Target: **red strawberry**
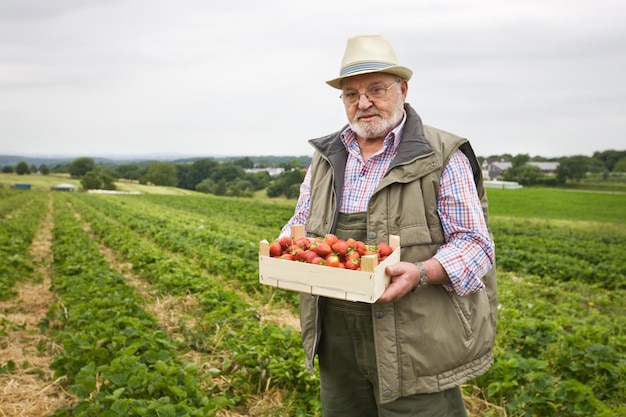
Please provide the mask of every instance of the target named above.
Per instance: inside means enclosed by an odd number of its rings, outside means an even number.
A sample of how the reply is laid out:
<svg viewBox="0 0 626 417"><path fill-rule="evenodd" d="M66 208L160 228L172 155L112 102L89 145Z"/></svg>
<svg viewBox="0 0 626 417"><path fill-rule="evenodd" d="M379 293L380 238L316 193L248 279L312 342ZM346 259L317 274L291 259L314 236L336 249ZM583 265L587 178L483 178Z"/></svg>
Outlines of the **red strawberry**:
<svg viewBox="0 0 626 417"><path fill-rule="evenodd" d="M325 257L332 252L331 246L327 244L329 243L323 242L321 242L316 245L315 250L319 256L324 257Z"/></svg>
<svg viewBox="0 0 626 417"><path fill-rule="evenodd" d="M383 258L389 256L393 251L391 247L386 243L384 242L380 242L377 246L380 257Z"/></svg>
<svg viewBox="0 0 626 417"><path fill-rule="evenodd" d="M347 254L349 248L347 243L343 240L339 240L331 246L332 250L338 254L342 256L346 255L346 252Z"/></svg>
<svg viewBox="0 0 626 417"><path fill-rule="evenodd" d="M271 257L278 257L282 254L282 249L281 244L277 241L275 241L270 244L269 248L269 252Z"/></svg>

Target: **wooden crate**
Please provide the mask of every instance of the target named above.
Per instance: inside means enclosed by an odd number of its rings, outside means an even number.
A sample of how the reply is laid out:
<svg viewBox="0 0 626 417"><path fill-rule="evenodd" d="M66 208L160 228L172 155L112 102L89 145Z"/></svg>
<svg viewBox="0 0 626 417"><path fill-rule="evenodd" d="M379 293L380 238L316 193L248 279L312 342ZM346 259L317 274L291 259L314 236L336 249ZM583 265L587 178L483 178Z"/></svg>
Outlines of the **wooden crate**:
<svg viewBox="0 0 626 417"><path fill-rule="evenodd" d="M390 277L385 271L386 266L394 264L400 261L400 244L398 236L390 236L389 246L394 250L384 261L377 265L377 255L362 256L361 271L350 270L274 258L269 256L269 242L265 240L261 241L259 247L259 283L283 289L324 296L343 300L373 303L380 297L390 282ZM292 227L293 236L303 235L299 228L294 232Z"/></svg>

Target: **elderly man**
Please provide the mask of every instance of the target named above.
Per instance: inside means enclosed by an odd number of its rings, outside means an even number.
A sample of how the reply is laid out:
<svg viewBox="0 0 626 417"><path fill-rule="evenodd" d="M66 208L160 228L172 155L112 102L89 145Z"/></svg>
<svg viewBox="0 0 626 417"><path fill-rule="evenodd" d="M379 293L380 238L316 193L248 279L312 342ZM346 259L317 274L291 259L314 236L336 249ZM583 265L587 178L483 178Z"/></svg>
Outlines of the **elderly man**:
<svg viewBox="0 0 626 417"><path fill-rule="evenodd" d="M487 201L478 162L468 141L453 134L424 125L415 110L405 102L412 71L398 62L395 50L385 37L373 35L352 37L348 40L339 76L326 83L340 91L349 124L337 132L309 142L316 148L311 165L302 184L295 212L281 233L288 234L292 224L304 224L307 235L319 237L331 232L344 240L350 237L372 244L388 240L390 235L400 235L402 261L389 267L390 285L376 303L370 304L301 294L300 307L303 343L309 369L313 370L314 357L318 354L323 412L326 417L467 416L459 385L486 372L492 363L496 318L495 247L487 223Z"/></svg>

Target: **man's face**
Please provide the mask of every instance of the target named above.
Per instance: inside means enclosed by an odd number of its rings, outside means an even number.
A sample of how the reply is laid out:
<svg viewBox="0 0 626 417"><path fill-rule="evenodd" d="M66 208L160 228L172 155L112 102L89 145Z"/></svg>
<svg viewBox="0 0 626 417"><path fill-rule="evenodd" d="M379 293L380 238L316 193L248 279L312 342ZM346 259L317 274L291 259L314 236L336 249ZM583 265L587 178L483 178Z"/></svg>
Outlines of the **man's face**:
<svg viewBox="0 0 626 417"><path fill-rule="evenodd" d="M349 124L359 137L370 140L382 139L401 122L403 115L403 106L408 86L405 80L398 81L393 75L381 73L374 73L345 78L343 85L343 91L344 103ZM354 96L354 92L357 94L356 101L350 102L346 97ZM361 93L368 93L369 97L365 94L357 95ZM372 97L379 94L381 97ZM376 91L378 94L370 94Z"/></svg>

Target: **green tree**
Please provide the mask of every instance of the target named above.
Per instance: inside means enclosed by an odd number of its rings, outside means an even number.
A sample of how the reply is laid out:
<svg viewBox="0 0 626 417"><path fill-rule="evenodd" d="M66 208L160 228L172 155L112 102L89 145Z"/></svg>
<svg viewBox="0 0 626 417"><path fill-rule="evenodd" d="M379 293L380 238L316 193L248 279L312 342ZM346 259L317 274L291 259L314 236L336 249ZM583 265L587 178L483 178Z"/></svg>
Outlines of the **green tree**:
<svg viewBox="0 0 626 417"><path fill-rule="evenodd" d="M211 173L210 178L214 181L218 183L221 181L227 181L225 182L233 181L238 178L244 177L245 173L244 169L239 166L234 165L232 162L227 162L218 165Z"/></svg>
<svg viewBox="0 0 626 417"><path fill-rule="evenodd" d="M568 180L578 182L584 178L587 172L589 172L590 158L582 155L567 157L561 159L556 172L556 176L559 182L564 183Z"/></svg>
<svg viewBox="0 0 626 417"><path fill-rule="evenodd" d="M626 157L626 150L622 151L610 150L599 152L595 152L592 157L596 160L601 161L606 169L609 171L613 171L615 166L621 159Z"/></svg>
<svg viewBox="0 0 626 417"><path fill-rule="evenodd" d="M94 171L90 171L83 176L80 181L81 185L84 190L93 190L102 189L102 180L100 176Z"/></svg>
<svg viewBox="0 0 626 417"><path fill-rule="evenodd" d="M248 157L243 157L245 158L240 158L234 161L234 165L236 165L246 169L254 168L254 162Z"/></svg>
<svg viewBox="0 0 626 417"><path fill-rule="evenodd" d="M616 162L613 168L613 172L617 173L618 172L622 173L626 173L626 156Z"/></svg>
<svg viewBox="0 0 626 417"><path fill-rule="evenodd" d="M511 159L512 167L513 168L520 168L525 166L530 160L530 156L527 154L518 154Z"/></svg>
<svg viewBox="0 0 626 417"><path fill-rule="evenodd" d="M166 162L154 162L149 165L148 171L146 175L146 180L151 183L155 185L164 186L176 186L178 182L177 171L176 167L174 164Z"/></svg>
<svg viewBox="0 0 626 417"><path fill-rule="evenodd" d="M208 158L204 158L193 162L190 167L183 165L178 166L179 172L179 187L192 190L196 189L196 186L206 179L211 177L211 173L220 165L217 161Z"/></svg>
<svg viewBox="0 0 626 417"><path fill-rule="evenodd" d="M114 168L114 175L118 178L122 178L130 180L138 180L146 172L142 172L141 167L137 164L132 164L120 164Z"/></svg>
<svg viewBox="0 0 626 417"><path fill-rule="evenodd" d="M532 165L525 165L518 166L514 165L510 168L505 171L502 178L506 181L513 181L517 182L522 185L526 186L535 185L539 183L544 176L539 167Z"/></svg>
<svg viewBox="0 0 626 417"><path fill-rule="evenodd" d="M96 167L95 169L86 173L81 179L81 185L84 190L94 189L115 190L116 188L114 181L115 181L115 177L108 171L101 167Z"/></svg>
<svg viewBox="0 0 626 417"><path fill-rule="evenodd" d="M26 175L31 173L30 169L27 163L23 161L20 161L16 166L16 173L19 175Z"/></svg>
<svg viewBox="0 0 626 417"><path fill-rule="evenodd" d="M2 167L2 172L5 173L13 173L14 171L14 167L9 165Z"/></svg>
<svg viewBox="0 0 626 417"><path fill-rule="evenodd" d="M299 187L304 178L305 174L304 170L293 170L291 171L286 171L275 178L267 188L267 196L271 198L282 196L289 198L294 198L298 196L299 192Z"/></svg>
<svg viewBox="0 0 626 417"><path fill-rule="evenodd" d="M81 178L89 172L94 170L96 165L93 159L88 157L81 157L72 161L69 166L69 172L72 177L77 178Z"/></svg>
<svg viewBox="0 0 626 417"><path fill-rule="evenodd" d="M202 181L198 184L196 185L195 190L204 193L213 193L213 192L215 185L214 183L211 179L207 178Z"/></svg>
<svg viewBox="0 0 626 417"><path fill-rule="evenodd" d="M300 161L296 159L293 159L288 162L283 162L278 164L278 167L281 167L285 169L285 171L291 170L294 169L301 169L302 165L301 167Z"/></svg>
<svg viewBox="0 0 626 417"><path fill-rule="evenodd" d="M39 168L39 172L43 175L49 175L50 171L49 167L45 164L42 164Z"/></svg>
<svg viewBox="0 0 626 417"><path fill-rule="evenodd" d="M246 175L246 179L250 181L253 185L254 190L260 190L265 188L270 184L271 178L267 171L260 171L262 172L250 173Z"/></svg>

